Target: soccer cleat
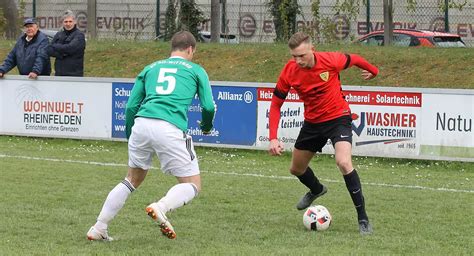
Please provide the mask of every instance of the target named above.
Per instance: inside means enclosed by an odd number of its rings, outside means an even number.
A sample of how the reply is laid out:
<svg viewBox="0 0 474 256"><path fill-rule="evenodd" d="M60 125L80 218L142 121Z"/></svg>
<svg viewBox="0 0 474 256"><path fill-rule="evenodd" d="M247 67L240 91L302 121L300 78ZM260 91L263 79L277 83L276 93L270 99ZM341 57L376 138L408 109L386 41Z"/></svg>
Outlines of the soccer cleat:
<svg viewBox="0 0 474 256"><path fill-rule="evenodd" d="M371 225L368 220L359 220L359 231L361 235L369 235L373 233L373 230Z"/></svg>
<svg viewBox="0 0 474 256"><path fill-rule="evenodd" d="M315 195L310 191L305 194L301 199L296 206L296 207L298 210L302 210L310 206L315 199L322 196L323 195L327 192L327 187L323 185L322 186L322 190L319 194Z"/></svg>
<svg viewBox="0 0 474 256"><path fill-rule="evenodd" d="M87 236L88 240L95 241L113 241L113 238L109 236L108 235L107 231L103 232L99 232L94 226L92 226L87 233Z"/></svg>
<svg viewBox="0 0 474 256"><path fill-rule="evenodd" d="M165 214L159 208L157 203L153 203L146 207L146 211L147 213L151 218L159 223L162 234L166 236L170 239L174 239L176 238L176 234L172 226L168 220Z"/></svg>

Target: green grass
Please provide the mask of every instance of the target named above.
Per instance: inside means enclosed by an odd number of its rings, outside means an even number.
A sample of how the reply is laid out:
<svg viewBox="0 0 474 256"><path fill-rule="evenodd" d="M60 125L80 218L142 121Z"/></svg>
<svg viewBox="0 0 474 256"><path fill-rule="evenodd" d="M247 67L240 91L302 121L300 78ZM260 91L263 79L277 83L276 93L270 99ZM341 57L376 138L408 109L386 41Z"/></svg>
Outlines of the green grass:
<svg viewBox="0 0 474 256"><path fill-rule="evenodd" d="M375 232L372 236L363 237L358 234L355 211L342 179L331 155L318 155L311 165L329 189L328 193L317 201L329 209L335 221L327 232L307 232L302 225L302 212L295 210L295 205L306 189L287 173L291 155L287 153L281 157L271 157L264 151L204 148L197 148L203 180L203 191L193 202L169 215L178 235L177 240L170 240L162 236L157 227L149 220L144 211L146 205L162 196L175 181L172 177L164 175L158 170L152 170L142 186L134 192L123 209L110 225L109 232L117 241L106 243L87 242L85 234L96 218L107 194L126 175L127 147L124 142L90 141L0 136L0 189L2 197L0 201L0 255L161 255L325 255L472 255L474 223L471 216L474 211L474 163L354 157L354 163L361 177L368 210ZM102 165L97 163L112 163L116 165Z"/></svg>
<svg viewBox="0 0 474 256"><path fill-rule="evenodd" d="M471 62L474 58L474 48L454 49L432 48L367 47L363 46L342 44L316 46L317 51L337 51L359 54L380 68L381 73L376 79L369 81L363 81L360 77L360 71L356 68L341 72L342 83L346 85L365 85L436 88L457 88L474 89L474 66ZM268 82L274 83L285 63L290 57L286 44L242 44L236 45L214 44L198 44L198 49L194 60L205 67L212 81ZM134 78L145 66L159 59L167 58L169 54L169 43L158 42L128 41L100 41L88 40L85 57L85 76L96 77ZM13 46L15 42L2 40L0 44L0 59L7 55ZM17 74L16 69L10 74Z"/></svg>
<svg viewBox="0 0 474 256"><path fill-rule="evenodd" d="M368 213L374 226L375 235L362 238L358 233L355 213L343 180L330 155L316 156L311 165L321 179L329 188L329 193L317 201L331 211L334 221L330 229L322 233L305 231L301 222L302 212L295 210L295 204L306 191L287 171L291 159L289 152L281 157L269 157L266 152L229 149L197 148L203 180L203 191L192 203L169 214L179 236L175 241L165 239L144 213L144 207L164 194L175 181L173 177L165 176L158 170L152 170L144 183L129 199L126 205L110 226L110 233L118 240L111 243L90 243L85 237L88 228L93 224L108 193L125 176L127 159L126 143L121 142L90 141L0 136L0 255L139 255L143 254L240 255L310 255L318 254L339 255L407 255L472 255L474 223L471 216L474 211L474 163L354 157L354 162L364 185ZM474 48L456 49L365 47L350 45L316 46L320 51L339 51L360 54L380 68L381 74L377 79L367 82L361 80L357 68L342 72L343 84L412 87L459 88L474 89ZM274 82L289 57L285 44L251 44L231 45L199 44L195 60L207 69L212 81ZM88 40L84 65L86 76L99 77L134 78L144 66L169 54L169 44L158 42L102 41ZM2 40L0 44L0 59L7 55L15 42Z"/></svg>

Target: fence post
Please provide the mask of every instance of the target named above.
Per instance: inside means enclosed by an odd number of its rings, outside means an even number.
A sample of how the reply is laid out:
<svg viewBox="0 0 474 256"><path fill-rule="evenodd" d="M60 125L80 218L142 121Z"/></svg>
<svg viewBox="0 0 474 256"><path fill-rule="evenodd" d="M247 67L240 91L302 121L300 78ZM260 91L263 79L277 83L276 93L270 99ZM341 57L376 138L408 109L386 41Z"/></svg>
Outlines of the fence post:
<svg viewBox="0 0 474 256"><path fill-rule="evenodd" d="M445 0L445 20L444 18L445 24L445 32L449 32L450 31L449 26L449 0Z"/></svg>
<svg viewBox="0 0 474 256"><path fill-rule="evenodd" d="M226 1L228 0L222 0L220 1L222 6L221 7L221 13L222 11L221 18L221 32L225 34L229 33L228 32L226 28L227 15L226 10Z"/></svg>
<svg viewBox="0 0 474 256"><path fill-rule="evenodd" d="M87 31L89 38L96 39L97 37L97 28L96 24L97 14L97 8L96 10L97 5L97 1L95 0L87 0Z"/></svg>
<svg viewBox="0 0 474 256"><path fill-rule="evenodd" d="M32 17L36 18L36 0L33 0L32 5Z"/></svg>
<svg viewBox="0 0 474 256"><path fill-rule="evenodd" d="M370 0L367 0L366 13L366 22L367 30L367 34L371 32L370 14Z"/></svg>
<svg viewBox="0 0 474 256"><path fill-rule="evenodd" d="M156 12L155 29L155 39L158 39L160 35L160 0L156 0Z"/></svg>
<svg viewBox="0 0 474 256"><path fill-rule="evenodd" d="M392 0L384 0L383 3L384 3L383 7L384 15L384 46L388 46L391 45L393 36L393 22L392 9L393 11L392 4Z"/></svg>

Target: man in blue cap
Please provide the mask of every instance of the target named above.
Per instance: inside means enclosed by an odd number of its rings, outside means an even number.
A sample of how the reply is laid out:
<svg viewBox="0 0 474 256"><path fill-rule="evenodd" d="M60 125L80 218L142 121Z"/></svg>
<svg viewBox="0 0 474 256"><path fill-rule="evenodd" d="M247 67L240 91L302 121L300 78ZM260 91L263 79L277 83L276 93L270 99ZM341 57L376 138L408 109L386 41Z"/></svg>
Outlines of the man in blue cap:
<svg viewBox="0 0 474 256"><path fill-rule="evenodd" d="M18 69L20 75L28 75L28 78L35 79L40 75L44 75L49 76L51 72L51 65L49 57L46 52L49 42L47 37L44 33L40 32L37 24L35 18L28 18L24 20L24 33L17 41L14 47L10 52L0 67L0 79L8 72L16 66Z"/></svg>

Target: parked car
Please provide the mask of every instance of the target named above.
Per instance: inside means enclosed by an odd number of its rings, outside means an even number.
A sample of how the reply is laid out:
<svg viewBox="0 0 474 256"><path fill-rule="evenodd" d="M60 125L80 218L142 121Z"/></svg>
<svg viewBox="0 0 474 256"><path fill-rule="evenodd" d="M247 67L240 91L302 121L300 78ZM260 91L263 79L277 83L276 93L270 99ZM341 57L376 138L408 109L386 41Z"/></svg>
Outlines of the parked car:
<svg viewBox="0 0 474 256"><path fill-rule="evenodd" d="M402 29L393 29L393 35L392 44L395 46L402 46L409 47L407 46L422 47L466 47L460 36L456 34L447 33L422 30ZM356 42L361 44L381 46L384 45L384 33L383 29L378 31L374 31L357 39Z"/></svg>
<svg viewBox="0 0 474 256"><path fill-rule="evenodd" d="M40 31L45 34L46 34L47 38L48 36L49 42L53 42L52 41L54 37L59 31L55 30L51 30L41 29ZM87 37L85 40L87 41Z"/></svg>
<svg viewBox="0 0 474 256"><path fill-rule="evenodd" d="M45 34L48 38L50 42L51 42L55 35L58 31L54 30L50 30L40 29L41 32Z"/></svg>

